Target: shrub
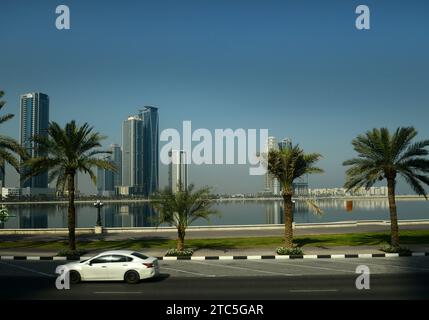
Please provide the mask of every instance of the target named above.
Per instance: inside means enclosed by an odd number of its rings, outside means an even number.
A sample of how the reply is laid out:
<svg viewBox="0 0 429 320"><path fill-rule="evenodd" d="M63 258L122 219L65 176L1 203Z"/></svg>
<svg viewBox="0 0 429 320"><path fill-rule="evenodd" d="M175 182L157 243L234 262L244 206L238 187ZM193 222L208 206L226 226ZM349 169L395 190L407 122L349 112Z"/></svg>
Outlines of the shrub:
<svg viewBox="0 0 429 320"><path fill-rule="evenodd" d="M279 247L276 249L276 253L279 255L303 255L303 251L302 251L301 247L295 247L291 248L283 247Z"/></svg>
<svg viewBox="0 0 429 320"><path fill-rule="evenodd" d="M409 248L405 247L397 246L386 245L382 247L381 250L382 251L386 253L397 253L406 254L411 253L411 250Z"/></svg>
<svg viewBox="0 0 429 320"><path fill-rule="evenodd" d="M74 258L78 258L83 255L87 253L87 251L83 249L70 250L68 249L63 249L58 252L57 256L62 256Z"/></svg>
<svg viewBox="0 0 429 320"><path fill-rule="evenodd" d="M189 249L185 249L182 251L181 251L177 249L170 249L166 252L165 256L192 256L193 254L193 250Z"/></svg>

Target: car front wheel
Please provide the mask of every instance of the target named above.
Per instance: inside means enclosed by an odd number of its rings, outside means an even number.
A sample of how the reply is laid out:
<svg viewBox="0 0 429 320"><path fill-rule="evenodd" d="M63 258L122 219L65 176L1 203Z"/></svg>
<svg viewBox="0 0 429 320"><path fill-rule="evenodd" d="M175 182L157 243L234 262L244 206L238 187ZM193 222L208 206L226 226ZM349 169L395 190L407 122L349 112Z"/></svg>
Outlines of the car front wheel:
<svg viewBox="0 0 429 320"><path fill-rule="evenodd" d="M135 284L139 282L140 281L140 277L138 273L135 271L128 271L125 275L125 277L124 278L127 283L131 284Z"/></svg>
<svg viewBox="0 0 429 320"><path fill-rule="evenodd" d="M72 284L76 284L80 282L81 281L81 277L79 273L80 272L78 272L74 270L70 271L70 283Z"/></svg>

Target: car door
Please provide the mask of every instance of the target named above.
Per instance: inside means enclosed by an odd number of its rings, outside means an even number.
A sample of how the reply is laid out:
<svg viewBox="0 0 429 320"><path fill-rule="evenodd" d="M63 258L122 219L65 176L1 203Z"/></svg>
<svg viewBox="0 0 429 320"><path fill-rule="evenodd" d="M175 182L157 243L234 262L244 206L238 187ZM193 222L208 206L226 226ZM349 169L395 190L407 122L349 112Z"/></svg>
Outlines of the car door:
<svg viewBox="0 0 429 320"><path fill-rule="evenodd" d="M122 255L112 255L110 259L109 270L109 278L112 280L123 280L125 272L129 269L130 264L133 259L129 257Z"/></svg>
<svg viewBox="0 0 429 320"><path fill-rule="evenodd" d="M82 275L84 280L109 280L109 268L111 257L111 255L106 255L104 256L97 257L86 262L82 268L83 273Z"/></svg>

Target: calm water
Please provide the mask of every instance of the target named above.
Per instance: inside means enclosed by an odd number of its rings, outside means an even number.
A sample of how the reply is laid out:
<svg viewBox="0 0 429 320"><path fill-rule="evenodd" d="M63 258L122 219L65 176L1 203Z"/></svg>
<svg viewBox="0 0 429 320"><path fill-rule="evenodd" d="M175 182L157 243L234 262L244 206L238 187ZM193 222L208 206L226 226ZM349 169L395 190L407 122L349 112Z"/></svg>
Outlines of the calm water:
<svg viewBox="0 0 429 320"><path fill-rule="evenodd" d="M318 200L318 205L323 209L323 214L319 215L314 213L304 201L296 201L294 215L295 222L300 223L327 222L355 220L389 220L387 200L374 199L372 200L353 200L353 210L347 211L346 200ZM213 216L209 222L202 220L195 221L194 225L226 225L283 224L283 210L281 201L236 201L230 202L217 203L215 207L221 212L220 216ZM67 226L67 205L45 204L36 205L7 205L7 209L14 216L2 225L0 223L0 228L55 228ZM116 203L114 204L106 204L102 209L102 222L105 227L136 227L155 226L157 214L147 203L122 204ZM399 219L429 219L429 201L402 201L397 201ZM77 227L94 227L96 220L96 209L90 204L77 204Z"/></svg>

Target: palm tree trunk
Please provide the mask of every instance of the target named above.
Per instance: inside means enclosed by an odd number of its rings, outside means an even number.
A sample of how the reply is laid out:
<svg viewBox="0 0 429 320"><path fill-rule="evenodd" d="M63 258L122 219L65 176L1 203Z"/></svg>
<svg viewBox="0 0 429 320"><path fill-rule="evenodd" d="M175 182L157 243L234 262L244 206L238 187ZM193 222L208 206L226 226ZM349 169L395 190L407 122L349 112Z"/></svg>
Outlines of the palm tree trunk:
<svg viewBox="0 0 429 320"><path fill-rule="evenodd" d="M284 208L285 233L285 241L284 246L287 248L292 248L293 246L293 242L292 213L292 195L290 194L283 194Z"/></svg>
<svg viewBox="0 0 429 320"><path fill-rule="evenodd" d="M76 251L75 225L76 227L75 203L74 205L75 192L75 188L74 184L75 178L75 173L70 173L68 176L68 220L69 242L69 249L72 251Z"/></svg>
<svg viewBox="0 0 429 320"><path fill-rule="evenodd" d="M387 179L388 191L388 197L390 214L391 226L391 246L396 247L400 246L399 245L399 233L398 226L397 211L395 197L395 179Z"/></svg>
<svg viewBox="0 0 429 320"><path fill-rule="evenodd" d="M183 251L184 249L185 233L185 229L184 229L180 227L178 229L178 233L177 250L179 251Z"/></svg>

